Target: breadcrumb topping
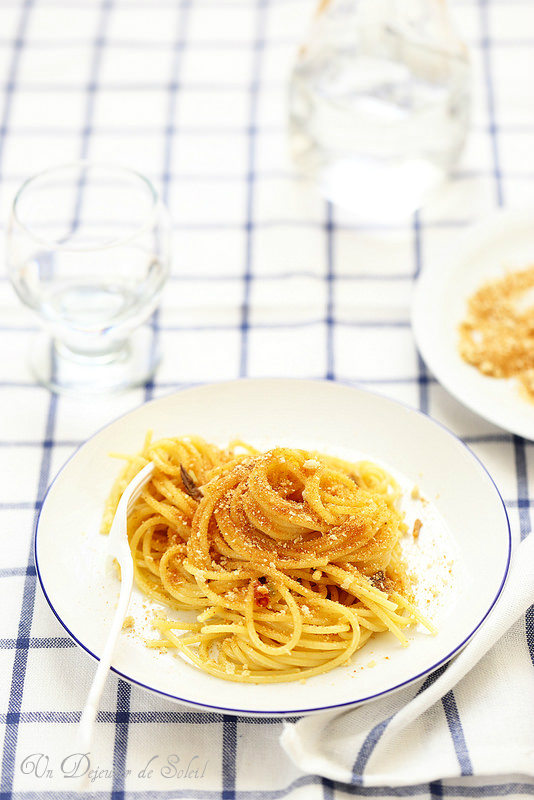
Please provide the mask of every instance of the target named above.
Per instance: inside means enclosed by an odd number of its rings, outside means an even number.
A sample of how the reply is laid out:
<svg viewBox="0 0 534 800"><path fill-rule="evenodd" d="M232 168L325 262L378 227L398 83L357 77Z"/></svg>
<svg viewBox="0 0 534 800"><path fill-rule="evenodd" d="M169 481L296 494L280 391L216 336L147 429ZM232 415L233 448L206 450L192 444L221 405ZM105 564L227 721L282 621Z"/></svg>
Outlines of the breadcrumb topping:
<svg viewBox="0 0 534 800"><path fill-rule="evenodd" d="M459 326L459 352L463 359L485 375L496 378L516 378L522 387L524 395L534 403L534 265L523 270L508 272L501 278L485 283L469 298L466 317Z"/></svg>

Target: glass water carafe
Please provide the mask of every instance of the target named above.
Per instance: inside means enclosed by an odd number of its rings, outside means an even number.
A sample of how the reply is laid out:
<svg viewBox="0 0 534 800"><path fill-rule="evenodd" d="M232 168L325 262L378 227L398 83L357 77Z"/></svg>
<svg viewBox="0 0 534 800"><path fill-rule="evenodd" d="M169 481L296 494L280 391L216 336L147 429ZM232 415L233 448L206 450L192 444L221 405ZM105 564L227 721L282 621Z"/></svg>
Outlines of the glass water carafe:
<svg viewBox="0 0 534 800"><path fill-rule="evenodd" d="M449 172L460 154L468 129L470 98L470 64L468 51L452 22L446 0L322 0L312 23L308 39L300 49L290 82L289 101L289 129L292 154L300 170L313 179L328 200L351 211L358 218L385 222L406 217L419 208Z"/></svg>

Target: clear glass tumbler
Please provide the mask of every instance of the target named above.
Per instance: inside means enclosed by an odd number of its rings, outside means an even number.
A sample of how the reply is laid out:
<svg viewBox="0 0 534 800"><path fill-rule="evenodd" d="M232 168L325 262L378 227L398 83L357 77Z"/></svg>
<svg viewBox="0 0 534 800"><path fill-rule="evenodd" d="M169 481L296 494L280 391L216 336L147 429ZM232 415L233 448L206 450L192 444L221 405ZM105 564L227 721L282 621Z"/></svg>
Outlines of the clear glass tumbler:
<svg viewBox="0 0 534 800"><path fill-rule="evenodd" d="M156 309L170 266L170 223L167 212L150 181L134 171L118 166L82 161L49 169L27 180L18 191L13 203L7 233L7 260L10 279L21 301L38 314L44 324L30 347L30 365L37 380L54 391L85 395L111 392L142 384L153 375L158 362L154 333L147 321Z"/></svg>
<svg viewBox="0 0 534 800"><path fill-rule="evenodd" d="M446 0L322 0L313 19L307 41L301 47L290 79L289 98L289 133L292 153L299 169L315 182L324 197L364 220L388 221L406 218L423 204L431 192L445 178L461 152L468 128L470 104L470 56L452 21Z"/></svg>

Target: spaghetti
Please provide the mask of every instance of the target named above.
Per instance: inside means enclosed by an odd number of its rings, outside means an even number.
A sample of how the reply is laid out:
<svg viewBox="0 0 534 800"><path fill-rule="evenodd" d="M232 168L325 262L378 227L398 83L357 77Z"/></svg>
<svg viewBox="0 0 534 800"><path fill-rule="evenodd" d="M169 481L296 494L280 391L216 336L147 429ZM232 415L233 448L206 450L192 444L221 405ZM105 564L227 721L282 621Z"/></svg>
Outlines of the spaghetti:
<svg viewBox="0 0 534 800"><path fill-rule="evenodd" d="M201 669L226 680L260 683L289 681L317 675L344 663L375 634L389 630L404 645L409 644L403 629L420 622L434 630L414 607L406 567L401 558L399 541L407 529L398 506L401 490L390 474L368 460L354 464L319 453L280 447L262 453L240 442L223 449L194 436L146 441L141 453L129 459L108 500L102 530L108 531L121 493L135 474L150 460L155 464L154 473L133 509L127 525L137 584L144 594L172 609L194 611L189 621L161 616L154 621L162 639L146 642L150 646L176 648Z"/></svg>

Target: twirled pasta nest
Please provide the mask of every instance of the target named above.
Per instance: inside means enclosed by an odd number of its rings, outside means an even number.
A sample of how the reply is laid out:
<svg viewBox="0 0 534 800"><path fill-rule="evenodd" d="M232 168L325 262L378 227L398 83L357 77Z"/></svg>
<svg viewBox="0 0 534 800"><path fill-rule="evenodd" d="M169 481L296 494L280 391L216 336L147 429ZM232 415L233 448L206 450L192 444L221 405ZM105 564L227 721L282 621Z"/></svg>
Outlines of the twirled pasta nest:
<svg viewBox="0 0 534 800"><path fill-rule="evenodd" d="M353 464L321 453L280 447L262 453L240 441L223 449L192 436L146 441L141 453L131 458L110 495L103 526L107 530L124 487L149 460L155 464L155 471L129 517L128 528L137 585L146 595L172 609L196 612L178 619L158 615L154 623L161 633L161 640L146 642L150 646L177 648L198 667L227 680L265 683L301 679L322 673L344 663L375 634L390 630L404 646L409 642L402 630L420 622L433 629L414 606L407 570L400 554L399 540L407 530L398 507L400 488L385 470L367 460Z"/></svg>

